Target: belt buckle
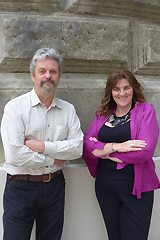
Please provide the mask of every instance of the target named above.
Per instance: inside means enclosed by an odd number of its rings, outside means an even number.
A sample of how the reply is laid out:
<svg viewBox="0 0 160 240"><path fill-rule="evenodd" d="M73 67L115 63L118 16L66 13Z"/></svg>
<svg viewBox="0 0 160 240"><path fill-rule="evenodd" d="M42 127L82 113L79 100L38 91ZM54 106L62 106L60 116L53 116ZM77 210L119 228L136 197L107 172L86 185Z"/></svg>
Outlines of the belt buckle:
<svg viewBox="0 0 160 240"><path fill-rule="evenodd" d="M43 182L50 182L51 178L51 171L48 175L48 179L47 180L43 180Z"/></svg>

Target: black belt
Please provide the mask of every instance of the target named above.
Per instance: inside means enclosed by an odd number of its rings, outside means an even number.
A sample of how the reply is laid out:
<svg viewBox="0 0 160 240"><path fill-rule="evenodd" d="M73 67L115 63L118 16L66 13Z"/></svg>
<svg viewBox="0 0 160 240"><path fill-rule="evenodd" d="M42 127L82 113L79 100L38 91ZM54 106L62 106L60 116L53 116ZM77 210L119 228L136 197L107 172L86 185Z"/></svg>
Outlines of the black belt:
<svg viewBox="0 0 160 240"><path fill-rule="evenodd" d="M43 182L50 182L53 178L54 180L54 177L58 175L63 171L59 170L58 171L51 173L40 175L33 175L25 174L17 175L13 175L7 174L9 180L13 181L17 181L21 180L28 181Z"/></svg>

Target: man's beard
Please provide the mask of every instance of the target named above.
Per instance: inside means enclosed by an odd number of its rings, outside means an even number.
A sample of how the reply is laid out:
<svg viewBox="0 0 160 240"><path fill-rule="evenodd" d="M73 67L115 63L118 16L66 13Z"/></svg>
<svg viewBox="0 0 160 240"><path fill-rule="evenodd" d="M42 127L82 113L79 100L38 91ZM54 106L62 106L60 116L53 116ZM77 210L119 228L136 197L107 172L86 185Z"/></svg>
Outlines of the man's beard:
<svg viewBox="0 0 160 240"><path fill-rule="evenodd" d="M43 92L46 93L55 93L57 86L54 81L50 80L44 80L46 81L41 81L40 86ZM53 83L52 84L52 85L47 87L43 85L47 82Z"/></svg>

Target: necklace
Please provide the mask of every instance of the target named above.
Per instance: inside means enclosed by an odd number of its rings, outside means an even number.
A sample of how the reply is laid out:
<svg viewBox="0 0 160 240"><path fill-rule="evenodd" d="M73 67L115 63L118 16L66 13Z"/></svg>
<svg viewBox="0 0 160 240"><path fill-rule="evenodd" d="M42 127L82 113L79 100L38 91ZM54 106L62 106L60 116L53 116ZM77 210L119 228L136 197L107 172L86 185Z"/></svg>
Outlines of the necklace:
<svg viewBox="0 0 160 240"><path fill-rule="evenodd" d="M114 114L111 115L105 124L107 126L113 127L122 125L129 121L130 121L130 110L128 113L121 117L118 117Z"/></svg>

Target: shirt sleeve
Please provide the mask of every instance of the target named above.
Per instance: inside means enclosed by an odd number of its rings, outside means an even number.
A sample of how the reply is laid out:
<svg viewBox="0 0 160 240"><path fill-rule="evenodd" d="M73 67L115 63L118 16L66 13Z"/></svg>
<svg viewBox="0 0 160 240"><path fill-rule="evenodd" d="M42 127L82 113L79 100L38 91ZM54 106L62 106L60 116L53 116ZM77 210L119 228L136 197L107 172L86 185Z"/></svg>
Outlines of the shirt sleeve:
<svg viewBox="0 0 160 240"><path fill-rule="evenodd" d="M136 151L123 153L114 153L110 154L110 157L115 157L121 159L124 163L129 164L138 163L142 163L151 159L152 159L157 144L159 133L159 129L158 122L156 116L155 110L152 106L149 110L150 111L145 111L145 108L141 116L139 129L136 140L137 139L146 141L147 145L144 149L140 151Z"/></svg>
<svg viewBox="0 0 160 240"><path fill-rule="evenodd" d="M40 166L38 167L53 165L54 161L54 158L49 156L45 154L41 154L33 151L26 146L24 145L25 135L25 125L23 121L20 113L19 113L17 108L10 102L5 106L1 124L1 133L5 156L5 161L10 164L14 166L31 165Z"/></svg>
<svg viewBox="0 0 160 240"><path fill-rule="evenodd" d="M73 106L70 112L69 110L68 119L68 131L67 138L63 140L59 141L49 142L45 141L45 147L44 154L46 154L55 158L55 159L66 160L73 160L81 157L82 156L83 140L83 134L81 130L80 120L79 119L76 113L76 111L74 107Z"/></svg>

